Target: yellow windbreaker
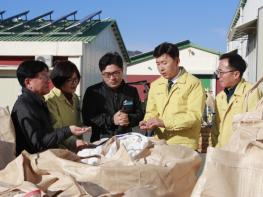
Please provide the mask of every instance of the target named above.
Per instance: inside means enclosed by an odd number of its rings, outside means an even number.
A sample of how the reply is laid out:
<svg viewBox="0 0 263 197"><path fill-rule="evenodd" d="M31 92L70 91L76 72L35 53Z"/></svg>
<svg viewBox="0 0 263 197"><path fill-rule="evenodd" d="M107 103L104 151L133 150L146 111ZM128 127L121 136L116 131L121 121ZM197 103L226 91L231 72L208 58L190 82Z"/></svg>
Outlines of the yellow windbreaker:
<svg viewBox="0 0 263 197"><path fill-rule="evenodd" d="M192 75L186 72L184 68L181 68L181 74L172 88L168 94L167 86L168 80L162 77L159 78L152 83L150 88L144 120L147 120L154 117L158 117L160 119L164 121L165 128L159 128L155 130L156 136L160 139L165 139L168 144L181 144L197 150L199 137L201 126L201 120L205 102L205 96L201 81Z"/></svg>
<svg viewBox="0 0 263 197"><path fill-rule="evenodd" d="M45 97L50 115L53 128L61 128L63 127L72 125L81 126L80 115L79 99L77 95L75 93L73 96L73 104L72 106L60 90L54 87ZM77 138L81 138L81 136L77 137L73 135L72 135L64 141L62 146L60 147L66 147L71 150L75 150L75 142Z"/></svg>
<svg viewBox="0 0 263 197"><path fill-rule="evenodd" d="M78 96L75 93L73 96L73 104L72 106L63 94L62 94L61 90L58 89L54 87L46 96L45 94L45 98L51 116L52 124L53 128L61 128L66 126L73 125L81 126L80 115L80 105Z"/></svg>
<svg viewBox="0 0 263 197"><path fill-rule="evenodd" d="M216 123L215 127L212 132L212 139L213 145L216 145L217 147L221 147L225 145L229 140L233 132L232 127L233 116L237 114L245 112L244 98L247 91L251 89L252 85L244 80L245 79L242 79L237 86L234 93L230 99L229 103L227 103L227 97L224 91L221 91L216 97ZM258 89L257 90L253 92L254 93L250 95L248 99L248 111L254 110L255 106L262 96L262 92Z"/></svg>

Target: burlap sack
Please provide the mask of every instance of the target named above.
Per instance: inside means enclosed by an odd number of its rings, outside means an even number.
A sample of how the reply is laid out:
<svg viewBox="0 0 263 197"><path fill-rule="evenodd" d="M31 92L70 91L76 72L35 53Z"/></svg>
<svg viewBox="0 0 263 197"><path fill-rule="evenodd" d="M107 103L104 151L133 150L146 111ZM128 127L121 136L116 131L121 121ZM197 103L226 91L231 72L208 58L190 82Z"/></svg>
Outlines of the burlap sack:
<svg viewBox="0 0 263 197"><path fill-rule="evenodd" d="M237 153L216 148L209 147L207 153L205 166L202 174L199 178L191 196L194 197L258 197L262 197L263 193L263 154L256 155L247 153Z"/></svg>
<svg viewBox="0 0 263 197"><path fill-rule="evenodd" d="M208 148L204 170L197 183L192 193L192 197L208 196L219 197L231 197L235 196L242 197L249 197L247 196L259 197L263 196L263 143L262 145L263 137L263 97L258 103L254 112L248 112L236 115L233 120L233 134L228 143L222 148ZM247 105L247 98L259 83L257 83L247 95L245 105Z"/></svg>
<svg viewBox="0 0 263 197"><path fill-rule="evenodd" d="M230 139L229 142L224 148L226 150L243 153L249 152L257 150L257 146L261 147L261 143L257 142L263 139L263 96L260 101L257 104L254 111L235 115L233 119L233 134ZM256 89L263 80L263 76L251 89L251 90L247 92L245 96L244 108L247 112L248 106L248 99L249 97ZM261 148L260 148L259 153L261 153ZM251 145L249 144L253 144L253 146ZM250 148L253 147L252 149Z"/></svg>
<svg viewBox="0 0 263 197"><path fill-rule="evenodd" d="M6 108L0 107L0 170L4 168L7 164L15 158L15 132L14 128L10 115L9 111L7 107Z"/></svg>
<svg viewBox="0 0 263 197"><path fill-rule="evenodd" d="M128 190L135 187L141 187L150 186L149 191L154 191L159 196L177 196L179 197L190 196L197 179L196 174L200 165L200 157L196 152L186 147L181 146L157 145L152 148L150 156L141 159L135 162L129 159L129 155L125 148L121 145L115 156L110 160L108 159L99 166L92 166L85 164L79 163L80 158L76 155L70 152L63 150L49 150L39 154L35 154L31 155L26 152L24 152L12 162L2 171L0 171L0 195L16 190L28 192L28 188L23 188L21 185L28 181L34 184L44 192L50 196L55 193L58 196L97 196L110 193L123 193Z"/></svg>

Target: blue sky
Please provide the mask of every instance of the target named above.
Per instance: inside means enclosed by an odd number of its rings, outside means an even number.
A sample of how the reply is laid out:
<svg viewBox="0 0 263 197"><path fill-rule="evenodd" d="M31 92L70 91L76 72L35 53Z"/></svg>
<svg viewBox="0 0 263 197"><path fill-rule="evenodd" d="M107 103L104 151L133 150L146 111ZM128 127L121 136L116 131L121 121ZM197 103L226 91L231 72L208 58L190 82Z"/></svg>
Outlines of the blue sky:
<svg viewBox="0 0 263 197"><path fill-rule="evenodd" d="M1 10L6 10L4 18L14 15L27 10L31 10L28 16L29 19L51 10L55 10L51 18L55 19L67 14L75 10L79 10L76 16L79 19L95 11L102 10L101 19L109 17L116 20L120 30L127 49L130 50L139 50L145 52L153 50L155 46L165 41L177 43L184 40L188 40L200 46L218 51L225 52L226 48L227 32L240 0L162 0L160 1L140 0L54 0L0 0Z"/></svg>

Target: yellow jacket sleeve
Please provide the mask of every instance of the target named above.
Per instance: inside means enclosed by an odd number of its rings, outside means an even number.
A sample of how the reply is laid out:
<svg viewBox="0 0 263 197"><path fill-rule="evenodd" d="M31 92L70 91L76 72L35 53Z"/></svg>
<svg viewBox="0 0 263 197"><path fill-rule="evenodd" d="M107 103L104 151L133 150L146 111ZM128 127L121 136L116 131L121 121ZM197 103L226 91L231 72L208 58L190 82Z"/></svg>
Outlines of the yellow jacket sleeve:
<svg viewBox="0 0 263 197"><path fill-rule="evenodd" d="M215 122L213 122L213 124L211 132L211 136L212 146L215 147L217 145L218 141L219 131L219 127L220 119L217 106L215 106Z"/></svg>
<svg viewBox="0 0 263 197"><path fill-rule="evenodd" d="M144 120L147 120L151 118L158 117L159 117L159 114L157 110L156 102L154 96L154 89L152 88L150 88L148 95L146 108L146 112L144 118Z"/></svg>

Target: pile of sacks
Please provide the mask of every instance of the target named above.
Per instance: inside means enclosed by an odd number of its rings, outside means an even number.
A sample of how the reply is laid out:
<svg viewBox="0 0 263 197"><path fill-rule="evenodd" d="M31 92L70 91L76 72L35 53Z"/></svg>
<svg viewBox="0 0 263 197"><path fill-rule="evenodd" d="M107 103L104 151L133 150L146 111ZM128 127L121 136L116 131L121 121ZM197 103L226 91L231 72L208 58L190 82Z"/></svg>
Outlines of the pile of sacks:
<svg viewBox="0 0 263 197"><path fill-rule="evenodd" d="M40 191L40 196L48 195L49 196L152 196L178 196L182 197L190 196L197 179L196 174L200 166L201 160L198 153L186 147L178 145L168 145L163 141L149 139L139 134L126 134L128 135L116 136L107 140L105 143L91 148L92 150L81 151L78 155L66 150L53 149L37 154L30 154L24 151L15 160L8 164L6 168L0 172L0 195L11 195L15 193L23 194L34 191ZM100 158L94 162L94 160L90 163L89 158L95 157Z"/></svg>

